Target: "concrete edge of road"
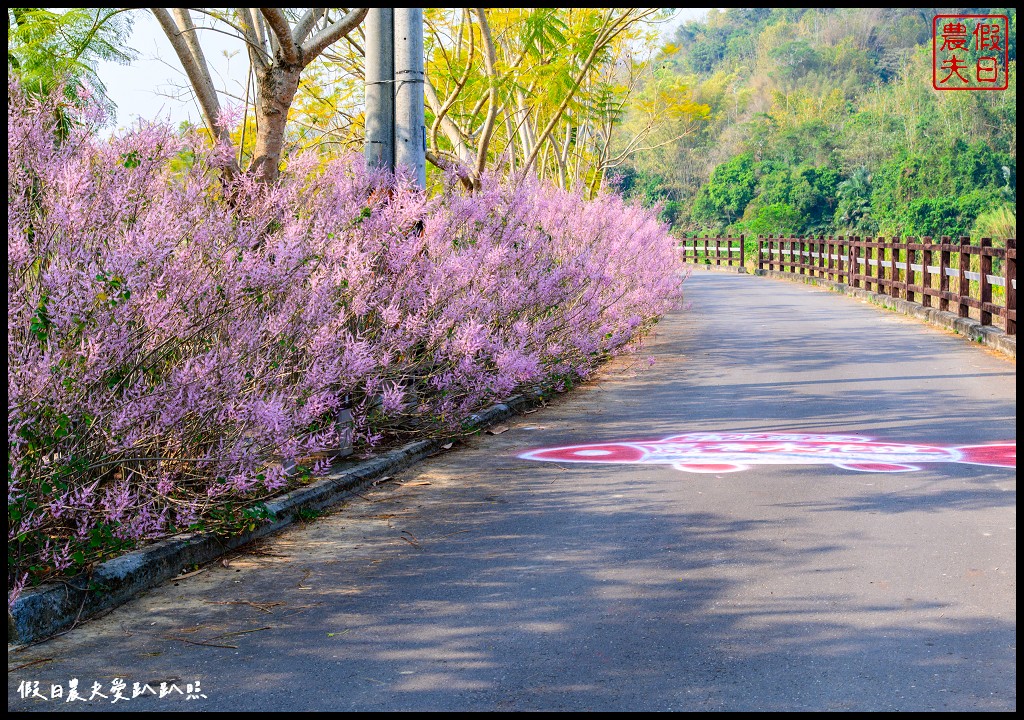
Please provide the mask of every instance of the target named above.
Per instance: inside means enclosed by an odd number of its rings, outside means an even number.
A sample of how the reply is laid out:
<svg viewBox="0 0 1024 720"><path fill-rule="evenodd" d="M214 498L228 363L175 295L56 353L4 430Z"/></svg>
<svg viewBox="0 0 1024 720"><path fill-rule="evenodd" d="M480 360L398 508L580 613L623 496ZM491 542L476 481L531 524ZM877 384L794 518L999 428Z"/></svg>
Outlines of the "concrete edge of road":
<svg viewBox="0 0 1024 720"><path fill-rule="evenodd" d="M821 277L797 276L772 270L756 270L753 275L762 276L820 286L838 293L860 298L887 309L921 320L926 323L955 333L965 340L983 345L1000 353L1016 359L1016 347L1015 336L1008 335L994 326L984 326L977 320L960 317L953 313L922 305L901 299L836 282Z"/></svg>
<svg viewBox="0 0 1024 720"><path fill-rule="evenodd" d="M8 649L44 640L71 629L82 621L123 604L146 590L209 562L230 551L276 532L302 518L350 499L358 489L408 467L420 460L443 451L451 439L427 439L409 443L380 456L363 461L339 463L324 477L306 486L291 491L264 503L273 520L250 531L226 537L211 532L181 535L157 542L97 565L90 576L67 582L47 584L24 592L8 607ZM466 429L482 430L540 403L544 397L538 387L531 392L516 395L468 417Z"/></svg>
<svg viewBox="0 0 1024 720"><path fill-rule="evenodd" d="M745 274L749 271L743 266L715 265L699 263L695 264L691 263L686 263L685 266L688 269L695 269L742 274Z"/></svg>

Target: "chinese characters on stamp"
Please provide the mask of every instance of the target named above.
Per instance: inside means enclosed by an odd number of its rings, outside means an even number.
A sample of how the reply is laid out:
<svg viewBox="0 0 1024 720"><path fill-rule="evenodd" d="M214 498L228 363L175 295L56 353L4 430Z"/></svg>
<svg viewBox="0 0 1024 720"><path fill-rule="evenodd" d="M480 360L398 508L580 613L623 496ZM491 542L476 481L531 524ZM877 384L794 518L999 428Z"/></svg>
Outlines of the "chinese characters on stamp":
<svg viewBox="0 0 1024 720"><path fill-rule="evenodd" d="M1004 15L936 15L933 19L933 87L937 90L1004 90L1008 88L1008 18Z"/></svg>
<svg viewBox="0 0 1024 720"><path fill-rule="evenodd" d="M129 690L127 681L121 678L114 678L108 687L95 680L92 684L80 683L79 678L71 678L67 684L67 688L62 684L41 685L40 681L21 681L18 688L18 694L21 699L35 699L49 701L67 702L82 701L108 701L113 704L151 695L159 699L179 696L185 700L207 699L207 695L202 692L201 684L199 680L181 685L171 682L161 682L155 686L148 683L134 682Z"/></svg>

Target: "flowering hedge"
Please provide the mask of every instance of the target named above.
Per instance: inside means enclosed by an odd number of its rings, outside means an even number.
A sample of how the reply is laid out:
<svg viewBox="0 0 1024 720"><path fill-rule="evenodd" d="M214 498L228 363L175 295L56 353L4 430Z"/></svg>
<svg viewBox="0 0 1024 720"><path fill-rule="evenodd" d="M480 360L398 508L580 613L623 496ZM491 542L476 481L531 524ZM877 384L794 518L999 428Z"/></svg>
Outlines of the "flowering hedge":
<svg viewBox="0 0 1024 720"><path fill-rule="evenodd" d="M349 410L357 448L412 433L449 432L471 411L526 384L572 383L634 338L675 302L683 273L671 240L653 213L606 194L591 202L547 186L492 183L472 196L453 190L429 199L400 181L367 174L358 155L324 162L312 154L292 159L279 185L268 187L242 180L225 191L213 170L220 149L205 149L202 140L154 124L103 141L88 130L87 118L61 143L53 135L54 107L26 100L16 86L9 86L8 195L9 600L28 583L71 573L144 541L195 528L233 529L255 519L254 502L302 479L282 471L283 463L306 462L339 442L338 412Z"/></svg>

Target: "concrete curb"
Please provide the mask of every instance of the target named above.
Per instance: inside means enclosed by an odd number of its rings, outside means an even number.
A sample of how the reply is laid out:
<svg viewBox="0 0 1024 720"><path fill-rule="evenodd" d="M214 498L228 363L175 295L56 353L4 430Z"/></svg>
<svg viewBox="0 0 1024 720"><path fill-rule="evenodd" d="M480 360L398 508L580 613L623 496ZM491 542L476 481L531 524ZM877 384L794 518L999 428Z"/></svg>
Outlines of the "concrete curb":
<svg viewBox="0 0 1024 720"><path fill-rule="evenodd" d="M25 592L8 608L8 647L43 640L72 627L80 621L120 605L142 592L178 575L184 569L209 562L231 550L280 530L301 517L300 513L321 510L350 498L355 490L387 474L399 471L428 456L441 452L448 439L432 439L412 442L376 458L356 463L342 462L321 479L307 486L294 490L265 503L274 520L251 531L227 537L209 533L190 534L166 539L98 565L90 578L81 578L65 583L47 584ZM542 396L538 387L533 392L517 395L466 418L467 429L482 429L539 403Z"/></svg>
<svg viewBox="0 0 1024 720"><path fill-rule="evenodd" d="M688 269L709 270L723 272L730 272L740 274L746 274L748 270L743 266L710 265L704 264L699 264L687 263L684 268Z"/></svg>
<svg viewBox="0 0 1024 720"><path fill-rule="evenodd" d="M1015 336L1011 336L993 326L983 326L979 321L967 318L962 318L952 313L874 292L818 277L793 275L773 270L754 270L756 275L820 286L838 293L863 299L885 308L923 321L931 325L954 332L969 342L978 343L1010 357L1016 359L1016 345Z"/></svg>

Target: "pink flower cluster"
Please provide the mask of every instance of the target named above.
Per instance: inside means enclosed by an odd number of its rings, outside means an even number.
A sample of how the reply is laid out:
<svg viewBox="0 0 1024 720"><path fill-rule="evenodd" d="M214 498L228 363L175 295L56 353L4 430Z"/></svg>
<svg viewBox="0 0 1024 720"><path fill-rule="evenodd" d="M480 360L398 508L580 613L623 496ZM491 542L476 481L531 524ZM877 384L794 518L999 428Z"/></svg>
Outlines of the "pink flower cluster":
<svg viewBox="0 0 1024 720"><path fill-rule="evenodd" d="M225 190L213 169L218 151L205 148L202 140L154 124L102 141L82 125L61 143L53 139L53 106L28 101L16 86L9 86L8 205L9 591L56 573L69 572L142 541L239 517L240 509L298 480L283 470L291 462L305 462L339 443L338 412L351 411L354 443L363 448L405 435L453 431L467 414L526 385L572 383L631 341L676 302L683 272L670 237L651 212L605 194L589 202L549 186L492 182L482 191L468 196L455 189L429 198L397 179L367 173L358 155L325 161L312 153L291 159L279 185L268 187L243 179Z"/></svg>

